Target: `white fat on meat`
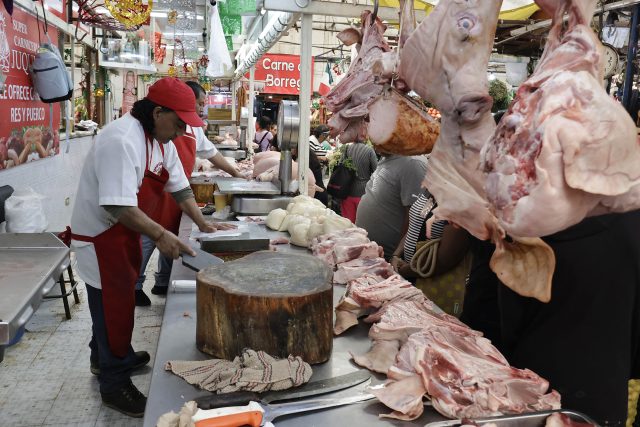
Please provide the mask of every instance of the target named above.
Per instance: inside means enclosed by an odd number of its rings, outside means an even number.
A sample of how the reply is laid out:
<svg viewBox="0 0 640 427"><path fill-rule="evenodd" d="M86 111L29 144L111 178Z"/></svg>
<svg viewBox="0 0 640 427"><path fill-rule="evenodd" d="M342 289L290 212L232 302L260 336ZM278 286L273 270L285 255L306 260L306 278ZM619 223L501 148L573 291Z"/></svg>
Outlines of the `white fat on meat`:
<svg viewBox="0 0 640 427"><path fill-rule="evenodd" d="M368 391L386 404L385 405L394 410L392 414L381 414L380 416L384 418L391 418L406 421L414 420L422 415L424 409L423 398L426 392L422 378L418 375L414 374L395 382L390 383L383 388L377 388L369 387Z"/></svg>
<svg viewBox="0 0 640 427"><path fill-rule="evenodd" d="M358 318L366 313L367 309L363 308L351 298L346 295L344 295L339 302L335 309L336 319L333 330L335 335L339 335L341 334L350 328L358 324Z"/></svg>
<svg viewBox="0 0 640 427"><path fill-rule="evenodd" d="M358 258L353 260L342 263L337 265L337 269L334 273L333 278L333 283L340 284L345 284L350 281L358 278L367 273L379 277L382 281L394 274L393 267L383 258L376 258L362 259Z"/></svg>

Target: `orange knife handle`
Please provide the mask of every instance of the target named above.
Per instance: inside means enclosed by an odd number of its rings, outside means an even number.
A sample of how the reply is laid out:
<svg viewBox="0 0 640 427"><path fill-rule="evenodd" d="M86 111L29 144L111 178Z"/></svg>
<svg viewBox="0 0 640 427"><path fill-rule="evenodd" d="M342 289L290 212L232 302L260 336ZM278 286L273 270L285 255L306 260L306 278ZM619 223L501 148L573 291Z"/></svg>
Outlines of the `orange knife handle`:
<svg viewBox="0 0 640 427"><path fill-rule="evenodd" d="M263 413L259 411L248 411L239 413L215 417L194 422L196 427L238 427L245 426L260 427L263 417Z"/></svg>

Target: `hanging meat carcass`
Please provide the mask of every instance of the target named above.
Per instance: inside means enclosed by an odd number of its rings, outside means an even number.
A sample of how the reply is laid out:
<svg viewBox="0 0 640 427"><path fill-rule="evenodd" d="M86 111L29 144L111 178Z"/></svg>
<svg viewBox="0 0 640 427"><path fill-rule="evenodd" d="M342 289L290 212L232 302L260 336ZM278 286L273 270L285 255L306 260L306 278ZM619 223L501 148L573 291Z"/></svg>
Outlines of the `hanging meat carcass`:
<svg viewBox="0 0 640 427"><path fill-rule="evenodd" d="M537 0L538 5L554 18L543 55L533 75L519 88L515 98L482 154L482 167L487 174L486 193L502 226L508 233L523 236L545 236L565 229L590 215L615 211L620 212L640 208L640 151L634 123L621 105L610 97L603 88L602 45L589 26L596 6L596 0ZM565 13L569 15L566 27L562 24Z"/></svg>
<svg viewBox="0 0 640 427"><path fill-rule="evenodd" d="M342 143L369 138L377 147L377 151L405 155L429 154L439 134L439 123L429 115L421 104L405 95L406 85L391 76L383 77L379 69L382 63L391 68L397 61L397 52L392 52L384 37L386 27L377 17L373 17L369 10L362 13L362 29L350 28L341 32L337 37L346 45L359 44L358 55L351 65L347 74L325 97L325 105L333 114L329 122L333 136L339 136ZM411 31L411 25L407 24L407 31Z"/></svg>
<svg viewBox="0 0 640 427"><path fill-rule="evenodd" d="M522 295L549 301L551 294L551 281L555 264L554 251L540 239L514 235L507 243L504 230L492 210L484 190L486 177L480 168L480 151L497 128L490 113L492 101L488 93L487 68L502 0L458 0L439 3L408 39L401 52L399 72L401 77L411 89L434 104L442 114L440 137L431 155L425 183L438 202L437 216L458 224L480 239L492 239L497 247L491 261L491 266L503 283Z"/></svg>

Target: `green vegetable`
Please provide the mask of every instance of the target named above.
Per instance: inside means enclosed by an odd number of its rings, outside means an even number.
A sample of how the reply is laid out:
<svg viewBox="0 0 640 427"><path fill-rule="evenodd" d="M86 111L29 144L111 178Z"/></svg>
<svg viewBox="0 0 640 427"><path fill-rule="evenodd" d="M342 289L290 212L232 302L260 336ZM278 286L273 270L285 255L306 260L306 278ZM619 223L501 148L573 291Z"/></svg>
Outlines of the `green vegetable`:
<svg viewBox="0 0 640 427"><path fill-rule="evenodd" d="M357 173L357 170L353 162L352 158L348 156L345 159L346 153L346 144L342 144L330 159L328 164L329 170L330 175L333 171L333 170L338 163L344 158L343 165L348 169L353 171Z"/></svg>
<svg viewBox="0 0 640 427"><path fill-rule="evenodd" d="M498 79L495 79L489 82L489 95L493 98L493 103L492 112L496 112L498 111L507 109L509 105L510 98L508 89L505 83Z"/></svg>

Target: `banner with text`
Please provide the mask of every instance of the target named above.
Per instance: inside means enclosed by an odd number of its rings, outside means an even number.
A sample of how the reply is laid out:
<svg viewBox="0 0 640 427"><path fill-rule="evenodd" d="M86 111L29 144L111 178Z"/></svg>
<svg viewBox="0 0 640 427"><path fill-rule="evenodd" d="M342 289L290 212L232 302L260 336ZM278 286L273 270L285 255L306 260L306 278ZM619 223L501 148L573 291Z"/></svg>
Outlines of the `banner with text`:
<svg viewBox="0 0 640 427"><path fill-rule="evenodd" d="M47 104L40 101L33 87L29 73L29 68L39 47L37 25L43 25L33 16L16 7L11 18L4 10L0 10L0 69L4 82L0 89L0 170L39 159L56 155L59 151L60 103ZM56 28L49 27L48 32L52 41L57 41L58 35Z"/></svg>
<svg viewBox="0 0 640 427"><path fill-rule="evenodd" d="M300 91L300 56L296 55L280 54L266 54L259 59L255 66L255 80L264 82L264 88L261 93L298 95ZM313 77L312 75L311 87L313 88ZM312 59L311 69L313 70L313 57Z"/></svg>

